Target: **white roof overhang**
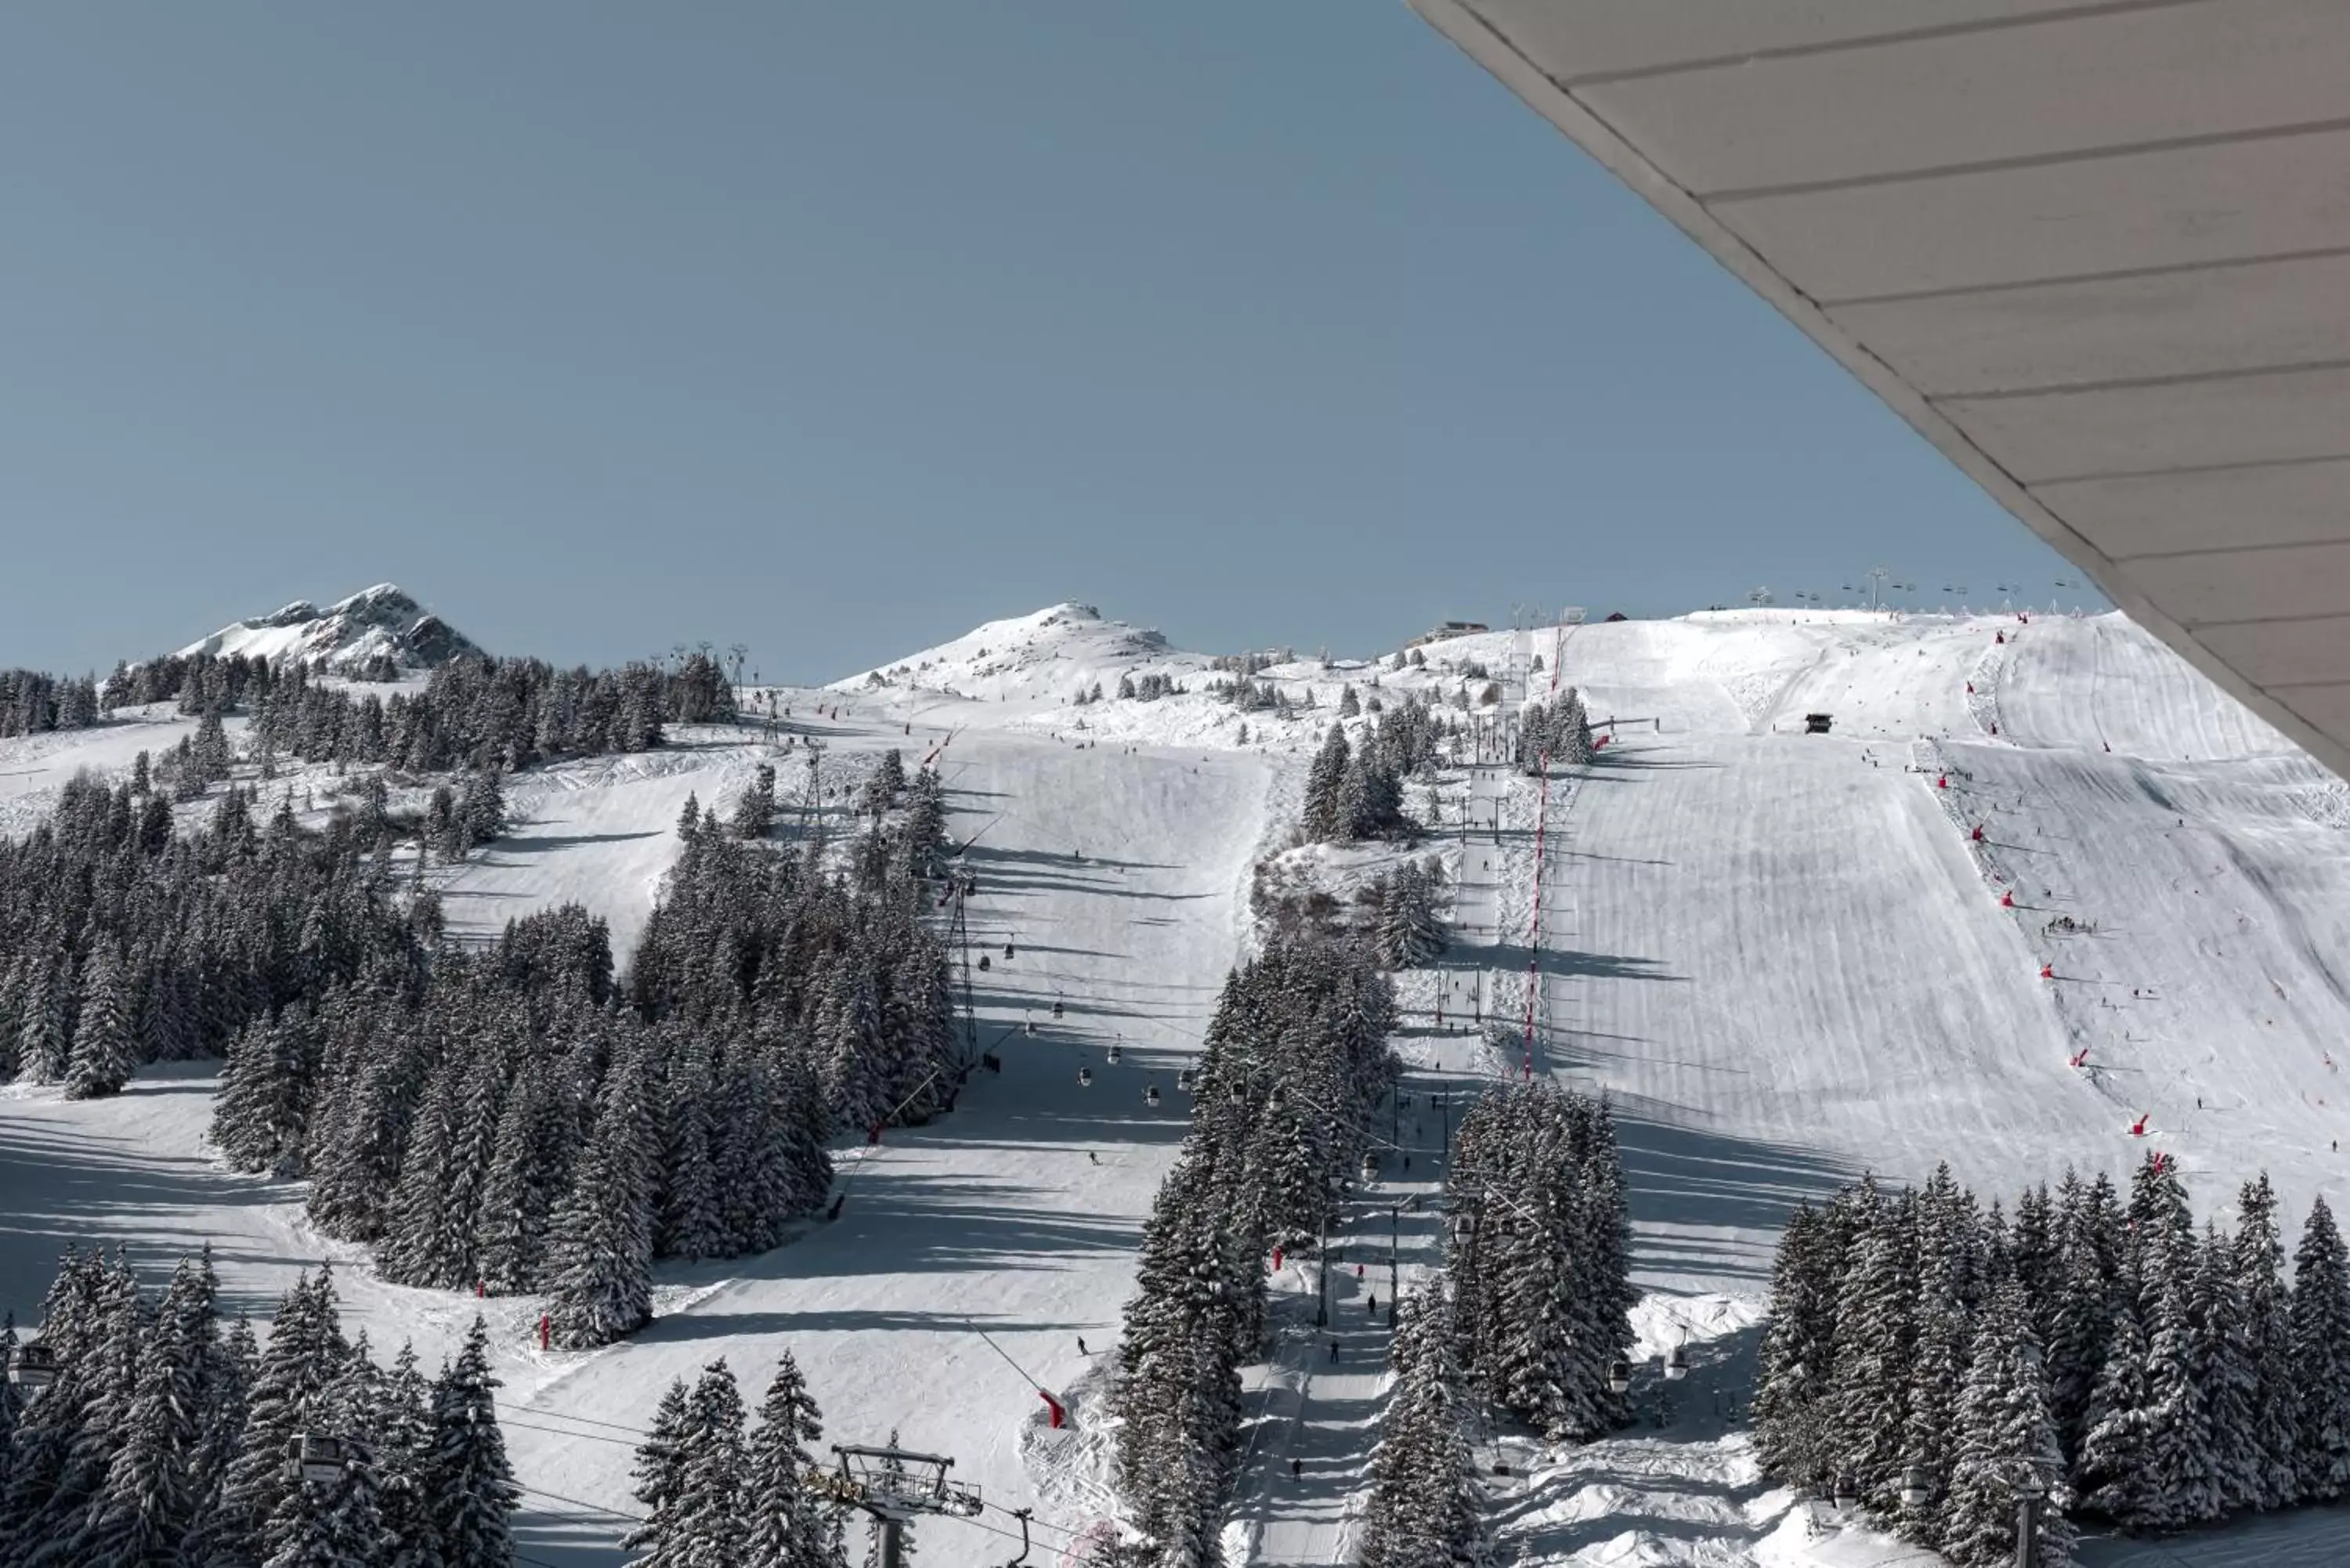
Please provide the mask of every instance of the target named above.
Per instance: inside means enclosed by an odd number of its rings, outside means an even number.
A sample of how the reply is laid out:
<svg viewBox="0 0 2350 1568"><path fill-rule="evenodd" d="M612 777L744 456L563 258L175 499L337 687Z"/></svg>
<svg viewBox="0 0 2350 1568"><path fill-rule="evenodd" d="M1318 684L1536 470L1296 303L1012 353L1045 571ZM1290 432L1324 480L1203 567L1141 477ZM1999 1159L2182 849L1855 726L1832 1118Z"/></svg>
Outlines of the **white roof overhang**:
<svg viewBox="0 0 2350 1568"><path fill-rule="evenodd" d="M1819 343L2015 515L2095 580L2117 606L2336 772L2350 776L2350 0L1409 0L1415 9Z"/></svg>

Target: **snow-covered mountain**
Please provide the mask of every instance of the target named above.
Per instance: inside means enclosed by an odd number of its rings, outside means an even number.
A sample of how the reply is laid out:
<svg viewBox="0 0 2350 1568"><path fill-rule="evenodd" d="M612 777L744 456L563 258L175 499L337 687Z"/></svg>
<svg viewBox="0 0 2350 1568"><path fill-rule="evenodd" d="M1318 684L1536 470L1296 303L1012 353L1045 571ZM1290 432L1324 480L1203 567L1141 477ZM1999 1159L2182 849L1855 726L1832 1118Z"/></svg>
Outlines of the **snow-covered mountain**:
<svg viewBox="0 0 2350 1568"><path fill-rule="evenodd" d="M394 585L380 583L322 608L299 599L271 614L239 621L179 650L182 657L203 654L266 659L272 662L300 661L337 671L353 670L385 655L403 668L427 669L455 658L480 654L482 649Z"/></svg>
<svg viewBox="0 0 2350 1568"><path fill-rule="evenodd" d="M513 831L461 865L434 870L454 930L487 941L513 917L572 898L607 917L624 959L676 855L683 801L727 802L766 764L790 831L853 829L858 781L885 748L936 762L981 889L970 904L980 1037L1003 1071L974 1074L952 1115L839 1149L846 1211L767 1255L662 1269L660 1317L637 1339L585 1355L536 1348L536 1298L472 1300L390 1285L306 1225L297 1189L223 1173L202 1145L214 1064L147 1068L120 1100L77 1103L22 1091L0 1127L1 1300L26 1317L60 1236L118 1241L155 1259L210 1237L232 1293L262 1303L323 1254L380 1346L413 1335L429 1362L480 1309L491 1318L534 1560L603 1568L629 1510L630 1449L665 1385L723 1355L754 1386L789 1347L826 1410L828 1441L879 1441L950 1454L992 1504L983 1521L924 1521L920 1551L932 1568L1002 1563L1020 1547L1011 1508L1035 1507L1039 1562L1087 1562L1076 1543L1107 1514L1099 1370L1133 1285L1136 1238L1184 1122L1175 1074L1193 1058L1225 971L1251 939L1254 867L1294 860L1357 875L1387 846L1289 846L1305 766L1328 724L1421 694L1466 722L1568 682L1613 730L1596 762L1552 790L1505 767L1448 765L1411 788L1451 898L1448 953L1398 980L1413 1093L1466 1097L1521 1064L1483 1049L1473 1024L1523 1018L1536 882L1544 909L1534 1071L1609 1096L1626 1144L1648 1348L1686 1347L1695 1364L1676 1425L1557 1454L1523 1438L1486 1443L1505 1547L1538 1563L1820 1568L1938 1561L1830 1524L1762 1480L1739 1424L1771 1248L1786 1210L1866 1170L1910 1182L1944 1159L1987 1200L2074 1167L2122 1176L2153 1147L2176 1159L2200 1213L2220 1217L2243 1177L2270 1170L2294 1225L2316 1198L2350 1202L2350 1105L2331 1045L2350 1034L2350 790L2122 617L1913 616L1765 609L1458 638L1372 659L1295 661L1256 672L1284 701L1246 711L1221 698L1215 660L1075 603L991 623L820 690L776 688L774 727L706 727L658 752L562 761L508 779ZM1383 1380L1384 1333L1363 1309L1399 1225L1404 1284L1430 1265L1445 1113L1420 1096L1392 1130L1420 1159L1350 1204L1341 1245L1371 1273L1334 1280L1342 1366L1302 1327L1244 1373L1252 1445L1225 1555L1233 1566L1346 1560ZM0 832L23 832L78 768L113 778L194 724L161 712L91 730L0 741ZM231 628L198 647L331 660L423 630L414 601L389 589ZM2350 1562L2350 1524L2322 1512L2162 1544L2164 1563ZM281 762L274 785L324 819L342 779ZM1271 1281L1284 1324L1308 1322L1315 1280L1295 1257ZM1074 1411L1069 1429L1050 1429L1032 1376ZM1155 674L1182 690L1120 699L1120 679Z"/></svg>
<svg viewBox="0 0 2350 1568"><path fill-rule="evenodd" d="M1176 650L1160 632L1103 618L1097 607L1066 601L1024 616L988 622L963 636L833 683L831 690L847 692L884 687L984 700L1068 701L1099 685L1113 691L1121 675L1157 673L1181 680L1211 669L1209 656Z"/></svg>

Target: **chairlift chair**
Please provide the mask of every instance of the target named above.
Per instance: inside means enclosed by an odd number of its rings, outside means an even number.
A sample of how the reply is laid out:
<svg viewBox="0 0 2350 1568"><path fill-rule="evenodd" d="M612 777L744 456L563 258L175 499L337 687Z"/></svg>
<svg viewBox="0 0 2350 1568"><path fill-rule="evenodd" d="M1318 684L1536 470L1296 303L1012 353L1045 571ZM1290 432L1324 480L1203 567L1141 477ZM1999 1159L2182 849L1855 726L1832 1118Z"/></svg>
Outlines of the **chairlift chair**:
<svg viewBox="0 0 2350 1568"><path fill-rule="evenodd" d="M54 1348L36 1343L16 1345L8 1357L6 1371L8 1381L16 1387L36 1392L52 1384L57 1376L57 1362Z"/></svg>
<svg viewBox="0 0 2350 1568"><path fill-rule="evenodd" d="M1080 1086L1085 1087L1090 1087L1093 1082L1093 1075L1089 1067L1079 1067L1077 1077Z"/></svg>
<svg viewBox="0 0 2350 1568"><path fill-rule="evenodd" d="M342 1479L346 1471L345 1446L339 1438L325 1435L305 1432L297 1439L297 1460L302 1480L317 1485L330 1485Z"/></svg>

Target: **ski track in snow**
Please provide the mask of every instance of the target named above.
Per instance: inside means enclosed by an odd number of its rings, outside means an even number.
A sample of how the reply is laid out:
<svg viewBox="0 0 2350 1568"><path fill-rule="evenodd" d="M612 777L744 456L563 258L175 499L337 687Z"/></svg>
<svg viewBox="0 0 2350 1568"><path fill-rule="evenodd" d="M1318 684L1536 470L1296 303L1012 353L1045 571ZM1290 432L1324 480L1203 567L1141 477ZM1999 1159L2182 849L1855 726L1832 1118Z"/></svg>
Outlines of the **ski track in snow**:
<svg viewBox="0 0 2350 1568"><path fill-rule="evenodd" d="M2123 619L1920 618L1762 610L1581 628L1562 676L1625 726L1590 768L1553 780L1535 1068L1613 1100L1631 1178L1645 1354L1687 1345L1695 1368L1662 1407L1644 1366L1641 1427L1550 1454L1522 1433L1480 1434L1502 1548L1547 1563L1863 1568L1938 1561L1768 1487L1740 1430L1772 1244L1786 1210L1864 1171L1916 1181L1940 1158L1989 1199L2074 1165L2121 1174L2152 1146L2177 1156L2201 1210L2225 1220L2236 1181L2266 1167L2295 1221L2315 1194L2342 1202L2343 1088L2328 1050L2350 1021L2348 790ZM823 739L827 822L880 747L940 753L958 837L972 836L982 1028L1006 1071L975 1075L953 1115L842 1155L845 1213L761 1257L660 1270L659 1319L634 1341L583 1355L536 1350L536 1304L390 1287L303 1222L297 1187L225 1173L202 1146L213 1067L150 1067L120 1100L76 1105L23 1087L0 1097L0 1303L28 1318L64 1241L104 1240L156 1274L199 1238L213 1241L231 1304L261 1313L300 1269L332 1256L348 1314L382 1353L412 1335L429 1365L481 1310L493 1324L531 1555L557 1564L615 1563L633 1443L663 1385L723 1354L754 1397L786 1344L807 1370L836 1441L880 1439L948 1452L993 1504L1037 1508L1035 1562L1083 1561L1078 1535L1116 1511L1099 1400L1141 1220L1182 1127L1172 1073L1194 1050L1226 968L1250 941L1249 867L1287 843L1304 764L1343 687L1454 694L1470 660L1506 668L1508 633L1430 644L1424 669L1303 661L1261 675L1315 709L1244 716L1205 698L1208 661L1062 606L890 665L889 685L779 692L793 733ZM1520 1070L1538 783L1495 765L1444 774L1438 832L1457 940L1438 968L1399 978L1411 1096L1380 1183L1352 1204L1332 1282L1339 1363L1313 1323L1314 1274L1293 1258L1275 1278L1277 1348L1249 1374L1250 1446L1227 1540L1235 1562L1330 1563L1349 1555L1384 1380L1388 1205L1434 1196L1441 1128L1426 1096ZM686 794L723 810L760 760L775 763L785 819L798 821L806 748L747 729L681 732L674 749L534 769L509 782L516 831L444 879L452 926L468 938L567 897L605 914L625 955L656 896ZM0 832L26 832L78 767L110 779L192 726L161 711L89 732L0 741ZM2350 1561L2350 1528L2308 1511L2159 1542L2086 1542L2097 1568ZM943 1568L1011 1559L1017 1525L991 1511L997 1535L949 1521L919 1527L921 1552ZM1128 670L1177 675L1191 696L1070 709L1067 696ZM1404 1210L1395 1225L1406 1287L1439 1256L1434 1214ZM970 1330L973 1322L1070 1406L1071 1428L1048 1431L1036 1392ZM1317 856L1330 875L1365 875L1378 857ZM324 770L290 769L286 787L328 792ZM1801 734L1808 711L1834 713L1832 735Z"/></svg>

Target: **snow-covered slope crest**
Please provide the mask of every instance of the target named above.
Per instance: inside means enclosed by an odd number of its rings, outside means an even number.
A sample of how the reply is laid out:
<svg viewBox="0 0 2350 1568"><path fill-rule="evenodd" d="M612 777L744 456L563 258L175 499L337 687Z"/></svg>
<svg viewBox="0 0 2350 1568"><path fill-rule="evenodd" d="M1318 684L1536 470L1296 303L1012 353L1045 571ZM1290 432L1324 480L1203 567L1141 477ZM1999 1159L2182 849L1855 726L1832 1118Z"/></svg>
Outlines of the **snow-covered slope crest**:
<svg viewBox="0 0 2350 1568"><path fill-rule="evenodd" d="M430 668L456 658L481 654L483 650L396 586L381 583L321 608L299 599L267 616L242 620L180 650L181 657L204 654L265 659L275 663L296 660L337 670L353 670L382 655L406 668Z"/></svg>
<svg viewBox="0 0 2350 1568"><path fill-rule="evenodd" d="M1175 650L1161 632L1105 618L1096 607L1066 601L1019 617L990 622L960 638L833 683L832 690L847 692L884 685L989 701L1067 700L1098 684L1113 694L1121 676L1156 674L1184 679L1211 668L1209 656Z"/></svg>

